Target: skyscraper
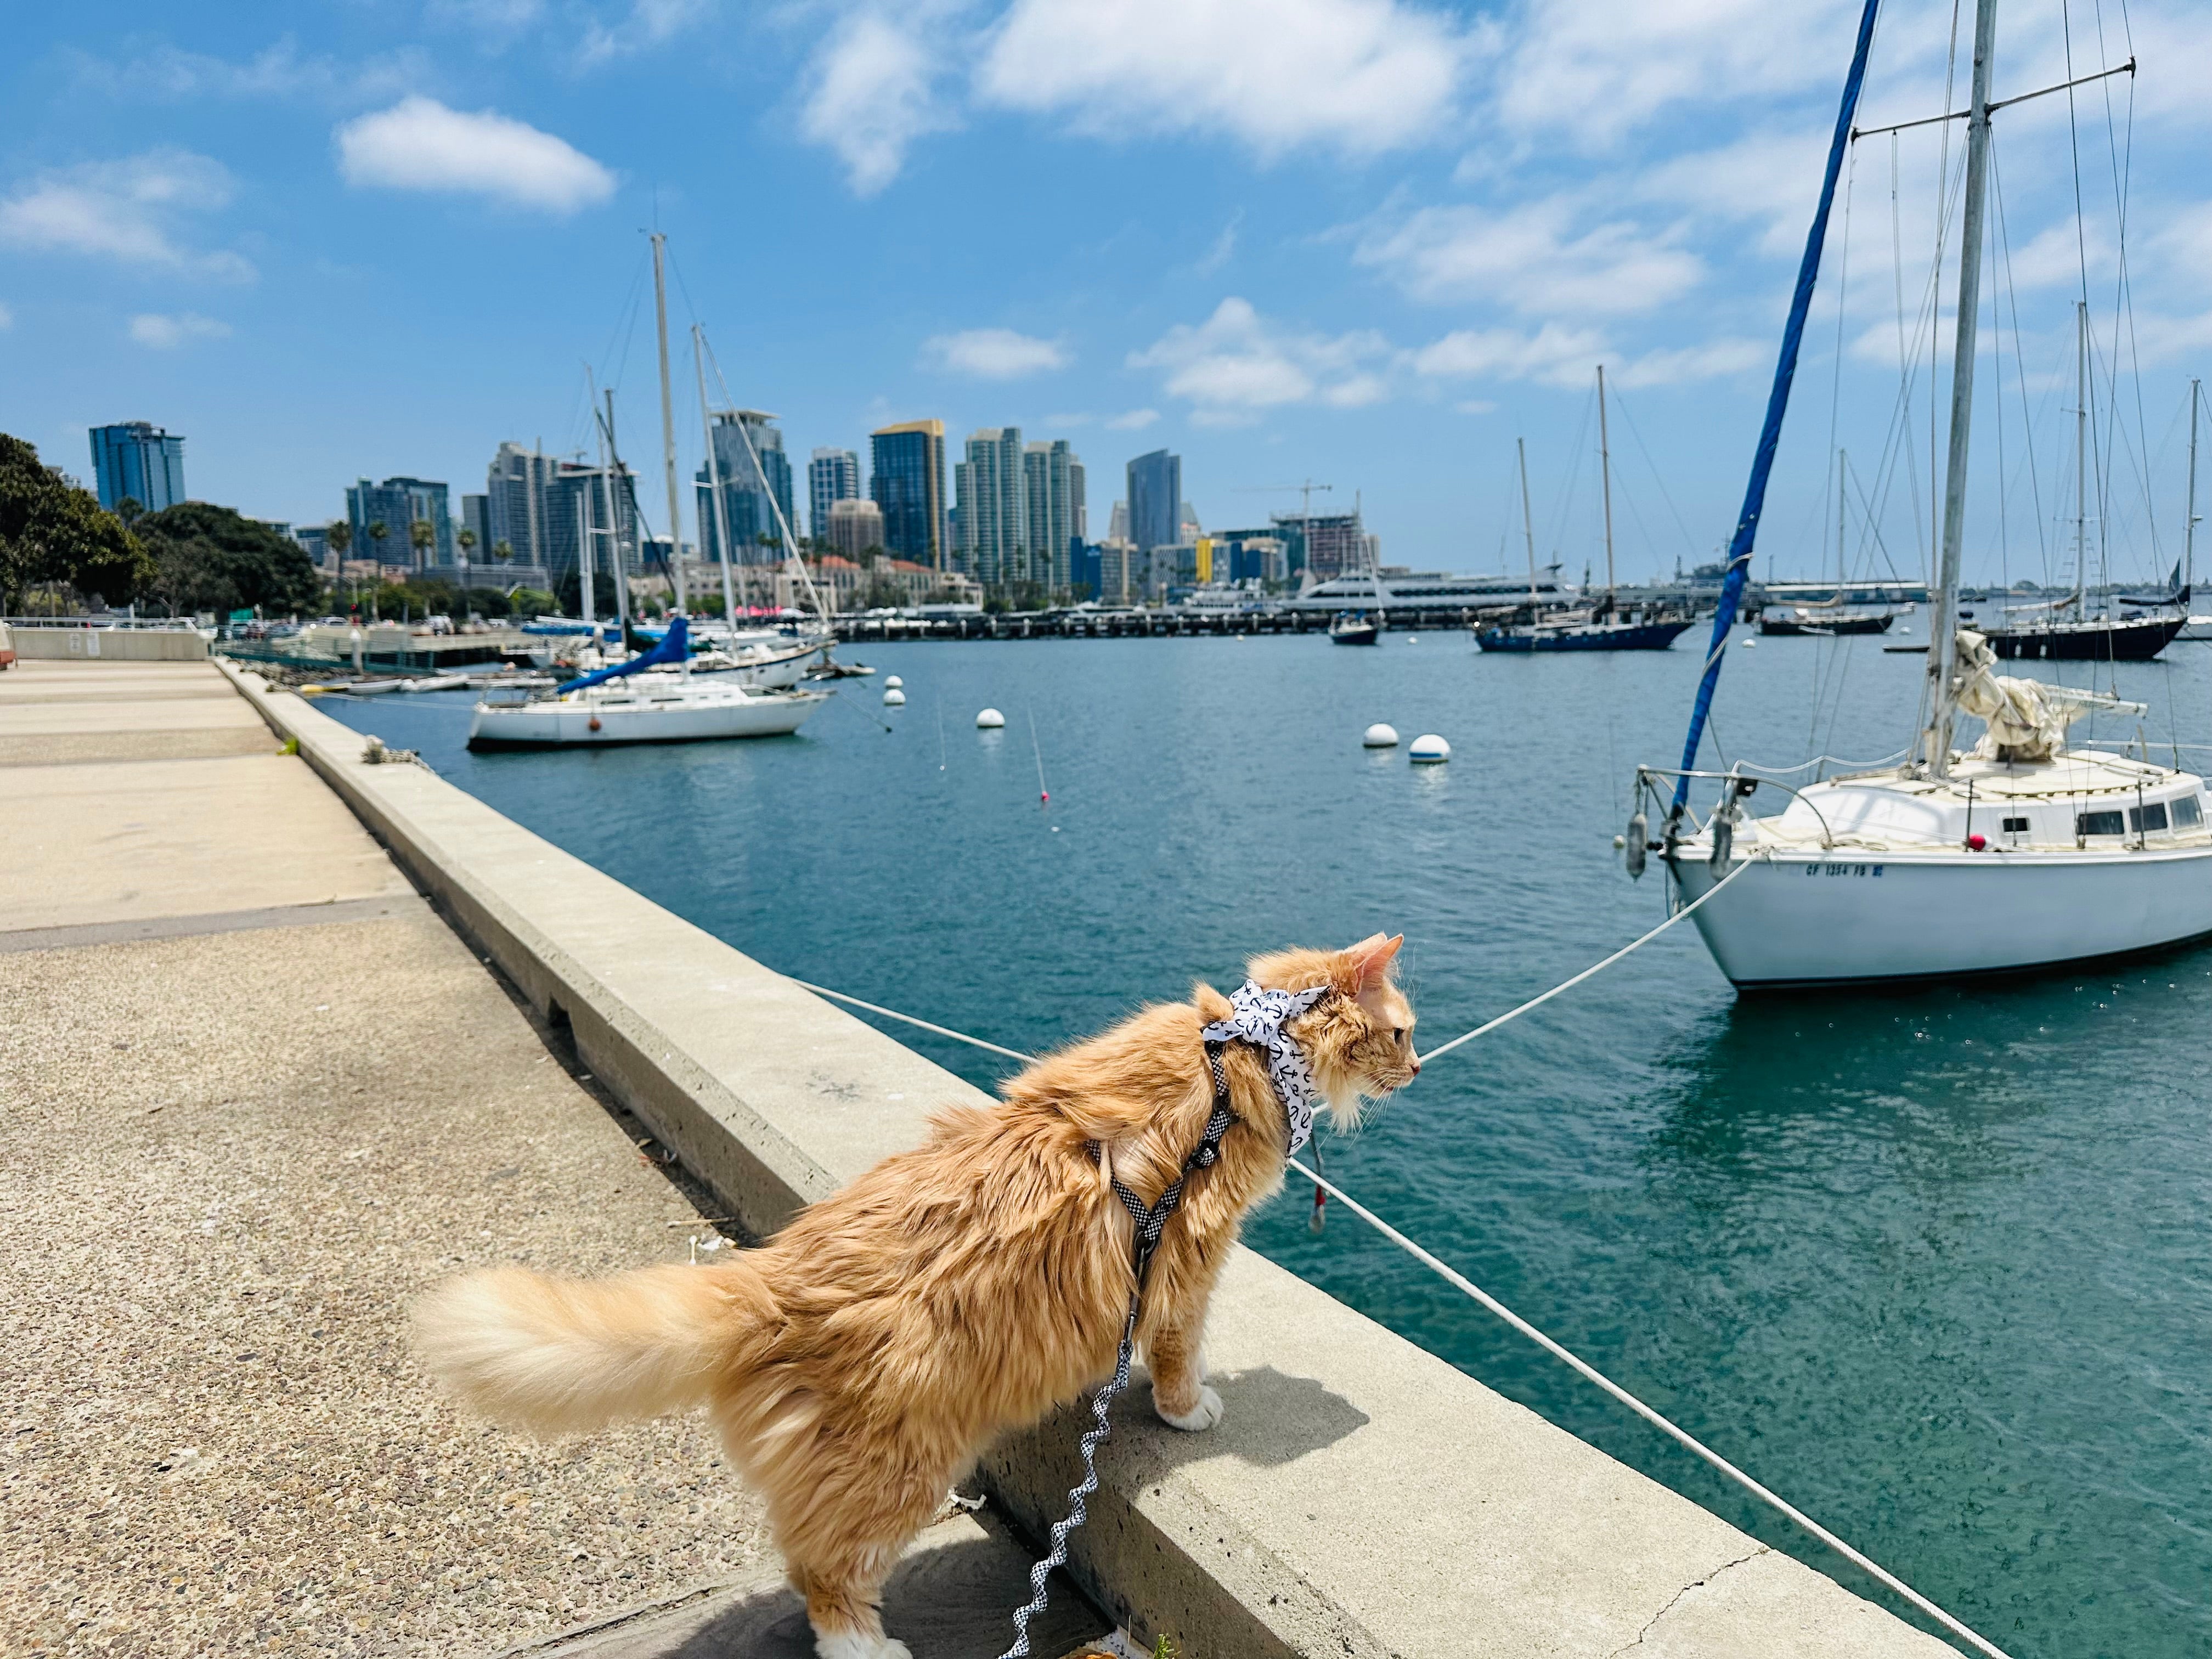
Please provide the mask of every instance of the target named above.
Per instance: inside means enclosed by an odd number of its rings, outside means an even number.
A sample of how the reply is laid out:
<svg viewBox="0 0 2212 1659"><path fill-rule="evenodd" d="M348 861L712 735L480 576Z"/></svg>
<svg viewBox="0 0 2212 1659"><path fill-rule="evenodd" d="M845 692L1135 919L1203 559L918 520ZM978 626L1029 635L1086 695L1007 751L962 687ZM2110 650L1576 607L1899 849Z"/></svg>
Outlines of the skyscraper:
<svg viewBox="0 0 2212 1659"><path fill-rule="evenodd" d="M954 567L987 586L1029 579L1029 526L1022 437L1018 428L980 428L966 441L966 459L956 468L959 532Z"/></svg>
<svg viewBox="0 0 2212 1659"><path fill-rule="evenodd" d="M1179 542L1182 500L1180 458L1164 448L1133 459L1127 464L1128 539L1139 551L1148 553L1156 547L1176 545Z"/></svg>
<svg viewBox="0 0 2212 1659"><path fill-rule="evenodd" d="M635 509L635 476L625 464L604 484L599 467L559 460L545 490L542 514L547 554L544 562L556 586L579 567L580 552L589 550L595 577L595 611L605 616L614 613L613 589L609 584L617 564L610 540L618 543L621 568L631 574L642 569ZM614 537L609 538L608 497L612 499Z"/></svg>
<svg viewBox="0 0 2212 1659"><path fill-rule="evenodd" d="M817 447L813 451L808 466L810 510L808 533L817 541L828 538L834 502L861 497L860 464L856 453L836 447Z"/></svg>
<svg viewBox="0 0 2212 1659"><path fill-rule="evenodd" d="M1316 579L1324 580L1367 568L1367 540L1358 509L1347 514L1302 515L1295 513L1277 513L1271 515L1279 534L1290 547L1290 568L1309 569Z"/></svg>
<svg viewBox="0 0 2212 1659"><path fill-rule="evenodd" d="M881 511L872 501L853 498L832 502L825 524L824 535L816 539L827 539L836 553L857 563L872 550L883 548L884 522Z"/></svg>
<svg viewBox="0 0 2212 1659"><path fill-rule="evenodd" d="M467 553L467 562L473 566L482 566L492 562L493 538L489 532L489 494L464 493L463 498L462 526L472 533L474 544Z"/></svg>
<svg viewBox="0 0 2212 1659"><path fill-rule="evenodd" d="M183 439L141 421L91 428L89 432L98 498L101 506L112 512L126 497L150 513L176 505L186 500L183 466Z"/></svg>
<svg viewBox="0 0 2212 1659"><path fill-rule="evenodd" d="M557 465L555 459L512 442L501 443L488 471L486 541L481 555L489 560L500 543L507 543L515 564L546 568L553 564L545 500Z"/></svg>
<svg viewBox="0 0 2212 1659"><path fill-rule="evenodd" d="M948 568L944 428L942 420L932 419L888 426L872 434L870 495L884 514L885 548L896 556L939 571Z"/></svg>
<svg viewBox="0 0 2212 1659"><path fill-rule="evenodd" d="M710 428L724 501L720 518L715 513L708 469L704 465L694 474L702 557L711 562L723 559L721 536L725 523L732 546L732 561L743 563L777 562L783 558L778 508L787 524L795 517L791 468L775 415L756 410L716 410Z"/></svg>
<svg viewBox="0 0 2212 1659"><path fill-rule="evenodd" d="M1070 562L1072 545L1081 538L1082 466L1066 440L1027 444L1023 456L1028 522L1027 542L1030 553L1031 579L1059 590L1067 587L1073 580Z"/></svg>
<svg viewBox="0 0 2212 1659"><path fill-rule="evenodd" d="M346 489L347 511L352 533L354 556L418 569L452 566L454 562L453 529L448 510L448 487L445 483L397 476L375 485L365 477ZM417 522L428 523L433 532L432 544L418 556L412 544L411 526ZM380 543L369 534L369 526L382 523L386 533Z"/></svg>

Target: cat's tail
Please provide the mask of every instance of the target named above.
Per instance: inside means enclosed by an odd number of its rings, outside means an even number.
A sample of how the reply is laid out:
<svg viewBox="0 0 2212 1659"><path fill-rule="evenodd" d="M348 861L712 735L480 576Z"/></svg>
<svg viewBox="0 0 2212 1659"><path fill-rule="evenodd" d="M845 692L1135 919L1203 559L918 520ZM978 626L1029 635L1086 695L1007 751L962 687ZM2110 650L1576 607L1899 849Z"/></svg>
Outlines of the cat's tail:
<svg viewBox="0 0 2212 1659"><path fill-rule="evenodd" d="M423 1296L412 1311L412 1345L419 1360L464 1402L495 1420L550 1435L679 1412L707 1401L717 1370L738 1360L772 1304L758 1269L740 1257L710 1268L665 1265L592 1281L554 1279L512 1267L475 1273L448 1280Z"/></svg>

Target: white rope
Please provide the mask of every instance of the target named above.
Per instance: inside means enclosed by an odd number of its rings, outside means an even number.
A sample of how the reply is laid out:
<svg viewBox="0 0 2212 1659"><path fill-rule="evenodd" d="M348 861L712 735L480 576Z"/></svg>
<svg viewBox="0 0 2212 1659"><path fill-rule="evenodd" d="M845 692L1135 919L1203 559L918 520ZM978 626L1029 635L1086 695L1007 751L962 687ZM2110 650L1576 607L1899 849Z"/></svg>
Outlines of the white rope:
<svg viewBox="0 0 2212 1659"><path fill-rule="evenodd" d="M810 991L988 1051L993 1052L1026 1064L1034 1063L1036 1057L1017 1051L823 987L793 978L791 981Z"/></svg>
<svg viewBox="0 0 2212 1659"><path fill-rule="evenodd" d="M1338 1187L1292 1158L1289 1164L1340 1200L1377 1231L1478 1303L1727 1476L1991 1659L2008 1659L2007 1655L1969 1627L1543 1333L1484 1290L1366 1208Z"/></svg>
<svg viewBox="0 0 2212 1659"><path fill-rule="evenodd" d="M1418 1057L1423 1065L1474 1039L1496 1030L1586 981L1642 947L1692 913L1756 862L1761 861L1760 855L1753 855L1741 863L1699 896L1634 941L1577 975L1505 1013Z"/></svg>

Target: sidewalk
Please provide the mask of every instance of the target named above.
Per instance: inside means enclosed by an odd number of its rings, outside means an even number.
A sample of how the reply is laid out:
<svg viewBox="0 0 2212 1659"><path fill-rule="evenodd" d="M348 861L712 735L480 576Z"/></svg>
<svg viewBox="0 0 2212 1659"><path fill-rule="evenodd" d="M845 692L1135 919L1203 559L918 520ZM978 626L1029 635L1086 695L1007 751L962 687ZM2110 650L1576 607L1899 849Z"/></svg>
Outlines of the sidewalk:
<svg viewBox="0 0 2212 1659"><path fill-rule="evenodd" d="M684 1192L630 1146L636 1130L568 1073L513 1001L304 763L290 757L212 665L27 663L0 680L0 1352L7 1354L0 1504L0 1650L13 1654L489 1653L690 1589L773 1575L753 1500L725 1468L703 1421L660 1422L546 1447L456 1418L412 1367L399 1340L403 1304L417 1288L459 1267L510 1258L577 1273L681 1258L713 1233Z"/></svg>

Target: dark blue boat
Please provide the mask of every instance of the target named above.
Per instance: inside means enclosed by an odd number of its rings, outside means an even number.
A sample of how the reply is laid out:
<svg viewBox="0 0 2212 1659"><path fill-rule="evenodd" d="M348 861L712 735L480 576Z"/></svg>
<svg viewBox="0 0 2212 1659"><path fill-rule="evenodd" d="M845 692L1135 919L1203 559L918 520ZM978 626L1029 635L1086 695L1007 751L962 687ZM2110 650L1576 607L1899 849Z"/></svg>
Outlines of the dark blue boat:
<svg viewBox="0 0 2212 1659"><path fill-rule="evenodd" d="M1586 651L1665 650L1693 623L1687 618L1679 620L1585 622L1563 624L1521 624L1477 629L1476 644L1484 651L1517 653Z"/></svg>

